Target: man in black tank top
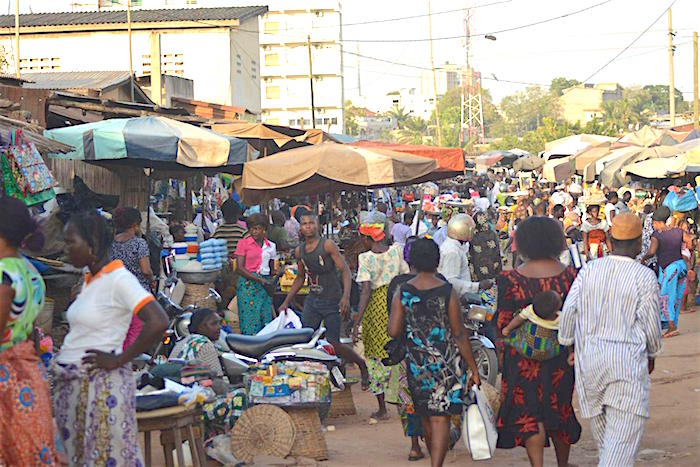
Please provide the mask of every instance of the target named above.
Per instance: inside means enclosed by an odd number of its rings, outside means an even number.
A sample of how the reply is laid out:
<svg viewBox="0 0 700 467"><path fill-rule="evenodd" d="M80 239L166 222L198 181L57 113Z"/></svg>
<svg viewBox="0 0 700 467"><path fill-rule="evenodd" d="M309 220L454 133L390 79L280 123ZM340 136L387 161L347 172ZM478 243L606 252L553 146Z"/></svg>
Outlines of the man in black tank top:
<svg viewBox="0 0 700 467"><path fill-rule="evenodd" d="M280 312L286 310L304 283L305 276L309 278L309 294L306 299L301 319L304 327L318 329L322 321L326 329L326 338L334 346L336 353L348 363L356 363L361 371L363 391L368 388L368 374L365 362L350 346L340 343L341 315L347 317L350 307L351 272L335 243L319 236L318 219L315 214L306 212L300 216L300 231L304 239L302 244L295 251L298 267L298 273L286 298L279 308ZM338 274L339 270L342 275L342 284Z"/></svg>

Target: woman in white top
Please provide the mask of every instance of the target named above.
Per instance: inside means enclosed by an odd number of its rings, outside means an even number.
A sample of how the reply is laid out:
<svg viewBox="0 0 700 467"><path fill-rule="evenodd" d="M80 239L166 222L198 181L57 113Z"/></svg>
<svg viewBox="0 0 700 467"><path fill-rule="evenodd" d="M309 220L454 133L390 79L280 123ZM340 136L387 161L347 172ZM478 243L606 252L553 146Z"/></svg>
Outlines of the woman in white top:
<svg viewBox="0 0 700 467"><path fill-rule="evenodd" d="M66 312L70 329L52 367L54 378L54 413L58 429L64 443L70 465L143 465L139 447L135 403L135 377L129 365L132 360L157 341L167 327L167 316L161 307L119 260L109 261L113 234L103 218L95 210L76 215L67 223L64 234L69 261L76 267L88 269L81 292ZM143 328L133 345L122 352L122 345L133 315L137 315L143 323Z"/></svg>

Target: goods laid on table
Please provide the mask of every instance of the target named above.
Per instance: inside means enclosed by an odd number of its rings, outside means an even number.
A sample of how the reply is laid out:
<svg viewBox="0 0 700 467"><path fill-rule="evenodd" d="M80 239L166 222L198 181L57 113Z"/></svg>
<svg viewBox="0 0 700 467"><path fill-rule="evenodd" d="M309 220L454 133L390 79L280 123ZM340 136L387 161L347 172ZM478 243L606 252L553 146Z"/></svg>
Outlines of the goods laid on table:
<svg viewBox="0 0 700 467"><path fill-rule="evenodd" d="M296 278L298 274L298 270L296 265L285 265L285 270L282 276L279 281L280 289L283 292L288 292L291 288L292 284ZM305 278L304 284L302 288L299 292L300 295L308 294L309 290L308 285L308 278Z"/></svg>
<svg viewBox="0 0 700 467"><path fill-rule="evenodd" d="M250 404L270 404L288 406L322 403L330 403L331 391L330 386L329 371L323 364L312 362L297 362L285 361L258 366L253 374L247 378L248 395Z"/></svg>

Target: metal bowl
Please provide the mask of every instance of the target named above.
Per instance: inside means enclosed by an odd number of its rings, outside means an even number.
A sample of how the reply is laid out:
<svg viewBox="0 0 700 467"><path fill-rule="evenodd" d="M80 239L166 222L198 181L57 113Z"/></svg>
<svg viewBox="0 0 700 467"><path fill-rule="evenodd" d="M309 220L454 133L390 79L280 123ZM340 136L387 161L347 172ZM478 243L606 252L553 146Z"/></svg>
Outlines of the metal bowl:
<svg viewBox="0 0 700 467"><path fill-rule="evenodd" d="M178 271L177 274L178 278L182 280L185 283L194 284L198 284L202 285L211 283L215 281L222 269L216 269L218 270L196 271Z"/></svg>

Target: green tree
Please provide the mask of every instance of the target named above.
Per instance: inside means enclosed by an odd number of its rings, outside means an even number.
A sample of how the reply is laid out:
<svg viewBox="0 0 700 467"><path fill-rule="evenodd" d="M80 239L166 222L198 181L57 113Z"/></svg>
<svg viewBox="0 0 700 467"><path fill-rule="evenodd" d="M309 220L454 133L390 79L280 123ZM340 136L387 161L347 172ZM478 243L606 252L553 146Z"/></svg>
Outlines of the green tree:
<svg viewBox="0 0 700 467"><path fill-rule="evenodd" d="M645 89L638 87L623 88L622 96L619 100L603 102L605 124L606 132L618 134L632 130L647 124L650 118L654 113L654 105L650 93Z"/></svg>
<svg viewBox="0 0 700 467"><path fill-rule="evenodd" d="M544 118L550 118L556 120L559 114L559 106L556 97L538 86L529 86L523 91L503 98L500 105L505 124L505 134L523 135L526 131L534 131L542 122Z"/></svg>
<svg viewBox="0 0 700 467"><path fill-rule="evenodd" d="M648 93L652 104L652 110L659 114L669 114L669 87L666 85L645 85L642 89ZM675 109L677 113L686 112L690 110L690 103L685 101L684 101L682 92L674 88L675 102Z"/></svg>
<svg viewBox="0 0 700 467"><path fill-rule="evenodd" d="M405 107L398 107L398 105L394 105L391 110L386 114L395 119L397 125L400 129L402 127L408 118L410 118L410 112L406 112Z"/></svg>
<svg viewBox="0 0 700 467"><path fill-rule="evenodd" d="M344 114L344 119L345 133L349 135L355 136L359 135L359 130L357 122L357 118L362 115L362 109L354 106L350 100L346 100L344 105L345 109Z"/></svg>
<svg viewBox="0 0 700 467"><path fill-rule="evenodd" d="M571 87L581 84L580 81L573 79L568 79L564 77L558 77L551 80L550 88L550 93L557 97L562 95L564 90Z"/></svg>

